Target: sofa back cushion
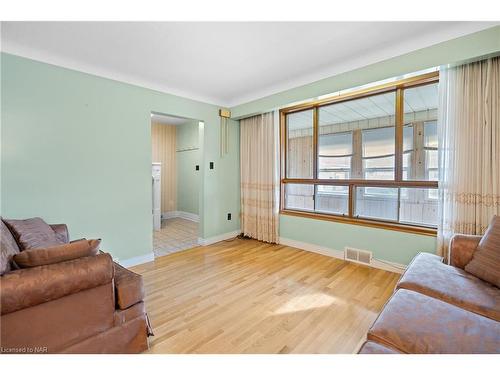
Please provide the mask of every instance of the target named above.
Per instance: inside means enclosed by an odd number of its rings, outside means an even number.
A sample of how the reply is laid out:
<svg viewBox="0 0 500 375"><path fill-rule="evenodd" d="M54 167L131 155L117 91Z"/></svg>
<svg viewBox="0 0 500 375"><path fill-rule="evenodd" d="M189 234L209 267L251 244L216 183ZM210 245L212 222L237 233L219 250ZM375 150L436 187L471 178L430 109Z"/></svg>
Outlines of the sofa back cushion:
<svg viewBox="0 0 500 375"><path fill-rule="evenodd" d="M479 243L477 248L473 255L472 260L465 266L465 270L479 278L500 288L500 216L494 216L485 234Z"/></svg>
<svg viewBox="0 0 500 375"><path fill-rule="evenodd" d="M98 254L99 250L100 240L89 240L83 239L71 243L63 244L52 247L25 250L13 256L13 259L16 265L20 268L26 268L35 267L62 262L88 256L94 256Z"/></svg>
<svg viewBox="0 0 500 375"><path fill-rule="evenodd" d="M7 272L11 271L11 264L12 258L15 254L19 253L20 250L13 236L8 228L0 218L1 231L0 246L0 276Z"/></svg>
<svg viewBox="0 0 500 375"><path fill-rule="evenodd" d="M53 246L61 244L61 242L57 237L55 231L42 219L38 217L22 220L10 220L4 219L5 224L8 226L16 241L21 251L24 250L36 248L40 248Z"/></svg>

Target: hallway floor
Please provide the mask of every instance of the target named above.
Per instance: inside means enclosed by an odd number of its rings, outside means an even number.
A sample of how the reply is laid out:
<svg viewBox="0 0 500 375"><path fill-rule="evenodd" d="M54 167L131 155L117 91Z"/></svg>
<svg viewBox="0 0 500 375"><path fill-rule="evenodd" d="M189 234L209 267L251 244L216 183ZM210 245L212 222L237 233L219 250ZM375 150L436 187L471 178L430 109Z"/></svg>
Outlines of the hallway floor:
<svg viewBox="0 0 500 375"><path fill-rule="evenodd" d="M155 257L157 257L169 254L194 247L198 245L198 223L188 220L180 218L174 218L170 219L166 219L162 220L161 229L153 232L154 236L153 241L153 249Z"/></svg>

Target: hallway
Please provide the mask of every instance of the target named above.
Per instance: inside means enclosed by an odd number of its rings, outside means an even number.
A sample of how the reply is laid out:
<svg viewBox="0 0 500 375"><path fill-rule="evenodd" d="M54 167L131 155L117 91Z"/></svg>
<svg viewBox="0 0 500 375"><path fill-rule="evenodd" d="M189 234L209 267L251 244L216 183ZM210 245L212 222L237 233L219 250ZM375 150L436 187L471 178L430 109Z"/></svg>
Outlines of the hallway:
<svg viewBox="0 0 500 375"><path fill-rule="evenodd" d="M153 248L155 257L157 257L169 254L194 247L198 245L197 241L198 237L198 223L193 221L180 218L172 218L170 219L163 219L161 223L161 230L157 231L154 231Z"/></svg>

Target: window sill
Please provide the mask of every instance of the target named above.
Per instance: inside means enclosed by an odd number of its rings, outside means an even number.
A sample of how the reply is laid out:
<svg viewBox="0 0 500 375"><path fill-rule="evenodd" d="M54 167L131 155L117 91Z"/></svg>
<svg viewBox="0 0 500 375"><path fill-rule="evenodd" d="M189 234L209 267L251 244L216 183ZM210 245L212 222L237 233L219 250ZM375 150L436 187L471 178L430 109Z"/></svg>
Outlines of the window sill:
<svg viewBox="0 0 500 375"><path fill-rule="evenodd" d="M337 222L348 224L377 228L396 231L422 235L437 237L437 229L433 228L418 226L401 224L397 223L366 219L345 217L327 214L287 209L283 209L279 211L281 215L285 215L301 217L313 219Z"/></svg>

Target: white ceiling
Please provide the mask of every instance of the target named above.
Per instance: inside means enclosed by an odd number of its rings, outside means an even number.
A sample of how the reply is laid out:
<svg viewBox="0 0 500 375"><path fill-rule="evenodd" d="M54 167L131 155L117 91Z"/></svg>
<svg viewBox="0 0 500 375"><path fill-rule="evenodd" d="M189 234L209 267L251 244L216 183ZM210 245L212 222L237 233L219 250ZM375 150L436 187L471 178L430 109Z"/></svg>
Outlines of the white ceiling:
<svg viewBox="0 0 500 375"><path fill-rule="evenodd" d="M152 113L151 116L151 121L157 123L168 125L181 125L191 120L188 119L174 116L170 116L157 113Z"/></svg>
<svg viewBox="0 0 500 375"><path fill-rule="evenodd" d="M215 104L229 107L324 78L496 25L497 22L262 22L20 22L2 22L1 49L6 52L89 73Z"/></svg>

